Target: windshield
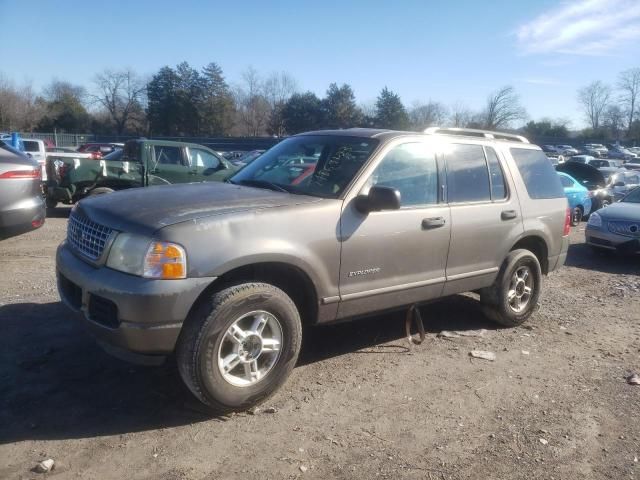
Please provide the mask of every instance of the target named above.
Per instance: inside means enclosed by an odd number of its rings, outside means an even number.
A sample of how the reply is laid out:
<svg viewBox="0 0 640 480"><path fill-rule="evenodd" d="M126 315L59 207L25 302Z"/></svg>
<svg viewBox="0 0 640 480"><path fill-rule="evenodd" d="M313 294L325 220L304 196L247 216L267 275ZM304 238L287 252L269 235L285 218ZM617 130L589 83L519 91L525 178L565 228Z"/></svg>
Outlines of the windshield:
<svg viewBox="0 0 640 480"><path fill-rule="evenodd" d="M633 190L621 200L621 202L636 203L640 203L640 188L636 188Z"/></svg>
<svg viewBox="0 0 640 480"><path fill-rule="evenodd" d="M378 139L324 135L305 135L286 139L263 154L236 174L230 179L231 183L328 198L338 198L371 155L379 143Z"/></svg>

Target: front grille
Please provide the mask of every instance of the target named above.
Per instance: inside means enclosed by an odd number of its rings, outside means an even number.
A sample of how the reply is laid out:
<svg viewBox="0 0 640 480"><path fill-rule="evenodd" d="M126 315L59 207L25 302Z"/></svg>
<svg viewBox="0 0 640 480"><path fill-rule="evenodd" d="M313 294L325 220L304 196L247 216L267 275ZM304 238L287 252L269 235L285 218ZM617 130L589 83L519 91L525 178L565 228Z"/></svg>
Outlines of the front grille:
<svg viewBox="0 0 640 480"><path fill-rule="evenodd" d="M113 231L108 227L104 226L92 221L85 217L74 212L70 215L67 230L67 240L73 248L91 260L95 261L100 258Z"/></svg>
<svg viewBox="0 0 640 480"><path fill-rule="evenodd" d="M620 221L608 221L608 228L610 232L615 233L619 235L631 237L640 237L640 222Z"/></svg>
<svg viewBox="0 0 640 480"><path fill-rule="evenodd" d="M76 309L80 309L82 305L82 289L77 285L68 279L64 275L60 274L58 280L61 292L64 298L70 305Z"/></svg>
<svg viewBox="0 0 640 480"><path fill-rule="evenodd" d="M119 324L118 319L118 312L117 305L110 300L94 294L90 294L88 310L89 318L95 322L110 328L118 328Z"/></svg>

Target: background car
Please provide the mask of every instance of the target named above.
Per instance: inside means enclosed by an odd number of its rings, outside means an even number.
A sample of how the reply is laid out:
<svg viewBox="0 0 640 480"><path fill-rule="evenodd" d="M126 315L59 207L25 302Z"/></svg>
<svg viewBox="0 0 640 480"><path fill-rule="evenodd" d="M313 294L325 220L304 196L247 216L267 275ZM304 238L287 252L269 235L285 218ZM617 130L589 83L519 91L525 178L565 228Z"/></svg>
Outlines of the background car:
<svg viewBox="0 0 640 480"><path fill-rule="evenodd" d="M594 159L588 160L586 163L598 169L606 167L615 168L620 168L622 165L622 161L618 160L604 159Z"/></svg>
<svg viewBox="0 0 640 480"><path fill-rule="evenodd" d="M603 193L607 196L603 196L602 207L605 207L620 200L632 190L640 185L640 172L622 170L610 176Z"/></svg>
<svg viewBox="0 0 640 480"><path fill-rule="evenodd" d="M604 145L600 144L585 144L581 150L581 153L593 156L599 158L606 158L608 154L608 149Z"/></svg>
<svg viewBox="0 0 640 480"><path fill-rule="evenodd" d="M593 195L588 189L572 177L566 173L558 172L563 187L572 213L571 219L571 223L574 227L581 221L583 217L590 214L592 206L592 201L591 199Z"/></svg>
<svg viewBox="0 0 640 480"><path fill-rule="evenodd" d="M570 156L579 154L579 151L575 148L570 145L558 145L557 144L556 149L565 156Z"/></svg>
<svg viewBox="0 0 640 480"><path fill-rule="evenodd" d="M42 171L38 162L1 141L0 142L0 238L13 235L38 228L44 224L45 218L45 207L42 195L41 185Z"/></svg>
<svg viewBox="0 0 640 480"><path fill-rule="evenodd" d="M266 151L264 150L253 150L246 153L240 157L232 159L230 159L230 162L237 166L241 167L245 166L250 163L256 159Z"/></svg>
<svg viewBox="0 0 640 480"><path fill-rule="evenodd" d="M597 158L591 155L575 155L568 159L568 162L580 163L587 164L591 161L596 159Z"/></svg>
<svg viewBox="0 0 640 480"><path fill-rule="evenodd" d="M608 157L611 158L625 160L635 160L638 156L620 145L608 145Z"/></svg>
<svg viewBox="0 0 640 480"><path fill-rule="evenodd" d="M635 188L619 201L606 208L592 214L587 224L585 232L586 243L595 249L616 250L623 253L640 253L640 188Z"/></svg>

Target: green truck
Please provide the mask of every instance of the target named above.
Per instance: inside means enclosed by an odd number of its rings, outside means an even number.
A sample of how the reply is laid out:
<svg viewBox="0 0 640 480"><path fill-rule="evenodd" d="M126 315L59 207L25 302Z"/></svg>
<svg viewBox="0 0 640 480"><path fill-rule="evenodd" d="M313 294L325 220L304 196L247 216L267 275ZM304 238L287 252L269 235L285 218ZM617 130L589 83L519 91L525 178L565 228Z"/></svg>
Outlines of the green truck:
<svg viewBox="0 0 640 480"><path fill-rule="evenodd" d="M223 181L239 169L210 149L198 144L158 140L137 139L128 141L122 150L118 150L99 160L88 158L63 156L53 153L47 156L47 181L46 202L48 208L53 208L59 203L72 204L87 196L107 193L130 188L169 184L209 181Z"/></svg>

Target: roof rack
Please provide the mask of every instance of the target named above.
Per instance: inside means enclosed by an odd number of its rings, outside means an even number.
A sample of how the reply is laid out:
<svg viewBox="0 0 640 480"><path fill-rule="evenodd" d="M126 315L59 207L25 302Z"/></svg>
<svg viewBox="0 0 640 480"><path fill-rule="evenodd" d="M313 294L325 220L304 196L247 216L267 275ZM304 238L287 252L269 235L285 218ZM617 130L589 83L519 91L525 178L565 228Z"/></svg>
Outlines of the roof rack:
<svg viewBox="0 0 640 480"><path fill-rule="evenodd" d="M451 128L431 127L424 130L424 134L435 135L455 135L477 137L499 140L512 141L522 143L530 143L526 137L519 135L485 130L464 128Z"/></svg>

